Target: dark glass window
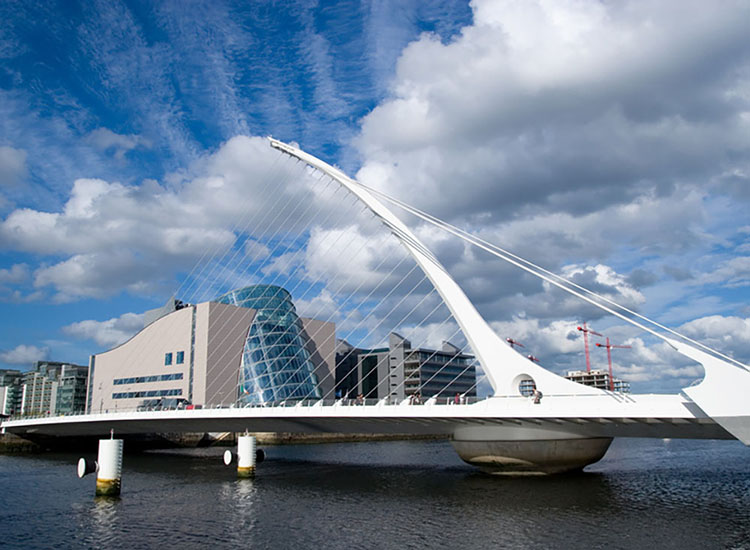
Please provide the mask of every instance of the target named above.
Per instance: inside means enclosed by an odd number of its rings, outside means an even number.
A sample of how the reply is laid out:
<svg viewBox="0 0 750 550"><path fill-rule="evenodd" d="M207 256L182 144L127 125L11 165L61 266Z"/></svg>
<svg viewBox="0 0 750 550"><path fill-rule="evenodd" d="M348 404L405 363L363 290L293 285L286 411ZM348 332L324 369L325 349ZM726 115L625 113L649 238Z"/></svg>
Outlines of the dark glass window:
<svg viewBox="0 0 750 550"><path fill-rule="evenodd" d="M172 365L173 355L170 351L169 353L165 353L164 365L167 366Z"/></svg>
<svg viewBox="0 0 750 550"><path fill-rule="evenodd" d="M177 352L176 353L176 364L184 364L184 351L179 351Z"/></svg>
<svg viewBox="0 0 750 550"><path fill-rule="evenodd" d="M376 390L378 382L377 369L377 356L371 355L363 358L362 363L362 392L365 397L376 398L378 397Z"/></svg>

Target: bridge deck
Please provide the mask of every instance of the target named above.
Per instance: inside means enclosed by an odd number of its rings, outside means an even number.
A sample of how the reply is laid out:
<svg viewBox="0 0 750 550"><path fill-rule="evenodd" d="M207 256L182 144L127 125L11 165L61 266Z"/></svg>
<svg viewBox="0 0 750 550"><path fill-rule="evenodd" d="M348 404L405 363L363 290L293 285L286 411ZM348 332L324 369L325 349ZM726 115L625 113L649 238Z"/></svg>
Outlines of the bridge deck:
<svg viewBox="0 0 750 550"><path fill-rule="evenodd" d="M111 412L98 414L6 420L2 424L2 430L20 435L77 436L108 435L111 429L120 434L183 432L235 432L250 431L316 433L352 433L453 434L458 429L481 427L497 427L518 428L527 434L557 432L568 434L574 437L640 437L732 439L730 434L691 403L678 396L653 395L649 396L627 396L619 393L606 396L583 397L557 396L545 397L539 405L525 398L492 398L472 404L376 405L327 405L200 409L188 410Z"/></svg>

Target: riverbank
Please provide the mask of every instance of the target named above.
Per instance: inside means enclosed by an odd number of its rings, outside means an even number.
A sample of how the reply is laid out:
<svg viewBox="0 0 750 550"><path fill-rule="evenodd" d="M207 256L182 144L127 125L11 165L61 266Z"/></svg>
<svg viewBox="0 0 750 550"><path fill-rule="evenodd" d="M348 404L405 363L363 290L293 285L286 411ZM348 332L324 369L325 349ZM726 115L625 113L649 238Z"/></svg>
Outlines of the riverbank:
<svg viewBox="0 0 750 550"><path fill-rule="evenodd" d="M322 433L308 434L281 432L253 432L258 445L272 446L277 445L309 445L333 443L398 441L428 441L449 439L444 435L430 435L378 434L356 433L349 434L335 433ZM154 434L142 440L126 442L126 450L135 450L166 448L187 448L217 446L225 446L230 447L236 445L238 434L232 432L207 434L203 433L172 433ZM63 441L66 450L88 450L95 449L97 438L89 438L85 440L47 440L45 444L41 445L12 434L1 434L0 439L0 454L40 453L49 450L59 450Z"/></svg>
<svg viewBox="0 0 750 550"><path fill-rule="evenodd" d="M12 434L0 434L0 454L38 453L43 450L40 446L35 443Z"/></svg>
<svg viewBox="0 0 750 550"><path fill-rule="evenodd" d="M250 434L255 436L259 445L288 445L311 444L340 443L353 442L386 441L441 440L449 439L444 435L431 435L417 434L413 435L395 434L379 434L355 433L351 434L329 433L306 434L279 432L258 432ZM236 436L241 434L232 434L235 439L226 442L222 441L216 443L217 445L226 444L232 444L236 442Z"/></svg>

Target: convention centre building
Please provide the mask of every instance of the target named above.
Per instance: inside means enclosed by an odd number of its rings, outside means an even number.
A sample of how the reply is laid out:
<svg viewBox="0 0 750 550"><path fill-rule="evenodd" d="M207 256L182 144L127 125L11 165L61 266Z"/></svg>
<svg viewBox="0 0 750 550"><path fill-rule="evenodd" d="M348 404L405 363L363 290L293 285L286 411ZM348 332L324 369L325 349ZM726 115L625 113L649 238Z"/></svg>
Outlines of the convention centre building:
<svg viewBox="0 0 750 550"><path fill-rule="evenodd" d="M272 285L254 285L229 292L212 301L190 305L173 299L165 306L147 313L145 327L129 340L111 350L91 356L86 410L91 413L136 409L159 403L177 403L181 407L247 406L277 404L288 400L319 399L333 393L335 378L335 325L329 322L299 317L288 290Z"/></svg>

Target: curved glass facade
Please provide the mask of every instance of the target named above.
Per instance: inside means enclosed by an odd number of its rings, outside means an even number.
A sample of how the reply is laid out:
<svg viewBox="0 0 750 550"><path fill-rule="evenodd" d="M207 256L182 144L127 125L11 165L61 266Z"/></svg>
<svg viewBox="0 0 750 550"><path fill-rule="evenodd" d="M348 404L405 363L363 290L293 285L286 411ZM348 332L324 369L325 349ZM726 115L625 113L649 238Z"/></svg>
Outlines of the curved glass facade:
<svg viewBox="0 0 750 550"><path fill-rule="evenodd" d="M319 399L321 395L314 371L314 367L302 336L302 323L297 314L290 295L284 288L271 285L255 285L229 292L219 297L216 302L255 309L257 313L249 331L245 344L240 369L238 400L239 404L269 404L286 400Z"/></svg>

